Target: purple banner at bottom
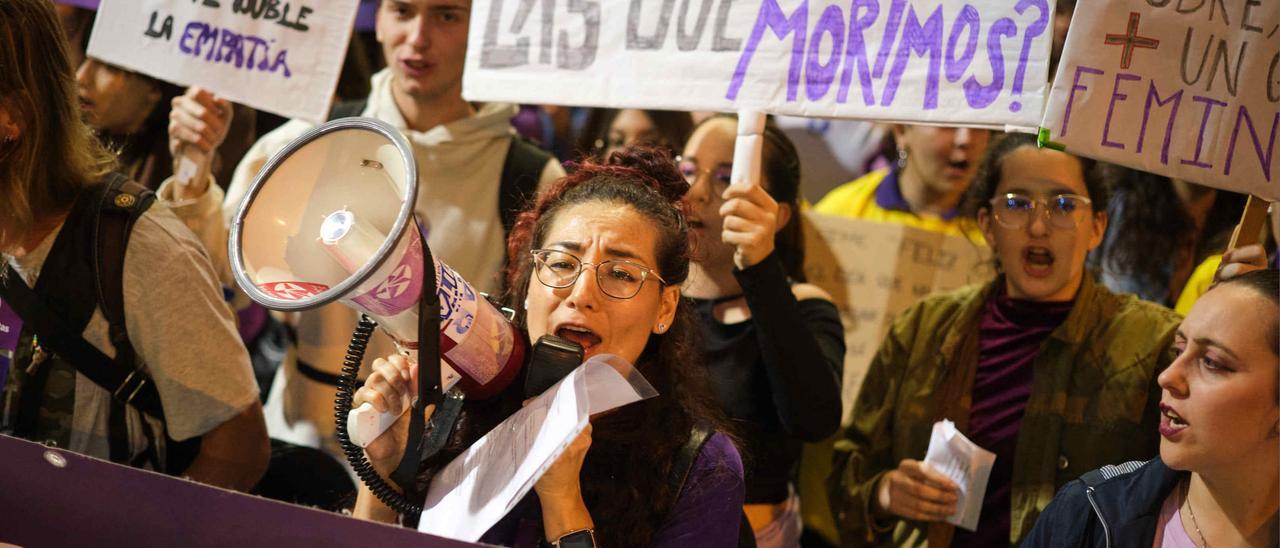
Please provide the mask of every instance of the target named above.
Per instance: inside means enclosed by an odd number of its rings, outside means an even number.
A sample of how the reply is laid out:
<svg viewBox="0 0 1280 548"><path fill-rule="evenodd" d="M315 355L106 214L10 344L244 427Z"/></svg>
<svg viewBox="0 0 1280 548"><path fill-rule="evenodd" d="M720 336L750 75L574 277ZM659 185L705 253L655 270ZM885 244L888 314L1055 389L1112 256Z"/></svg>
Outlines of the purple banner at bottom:
<svg viewBox="0 0 1280 548"><path fill-rule="evenodd" d="M349 517L237 493L147 471L130 468L6 436L0 435L0 541L26 547L69 546L363 546L468 547L477 545L426 535L412 530L362 521Z"/></svg>

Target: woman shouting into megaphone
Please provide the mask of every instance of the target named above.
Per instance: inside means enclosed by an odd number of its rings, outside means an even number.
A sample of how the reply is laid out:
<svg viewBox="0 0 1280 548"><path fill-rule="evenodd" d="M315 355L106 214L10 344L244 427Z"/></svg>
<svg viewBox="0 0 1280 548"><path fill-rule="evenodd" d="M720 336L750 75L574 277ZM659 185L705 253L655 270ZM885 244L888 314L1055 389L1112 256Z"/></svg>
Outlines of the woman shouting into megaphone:
<svg viewBox="0 0 1280 548"><path fill-rule="evenodd" d="M549 333L581 344L587 357L608 352L634 363L661 395L598 417L535 485L536 504L521 504L480 540L495 544L533 546L542 541L560 545L655 546L726 546L737 545L744 492L741 458L710 393L703 369L691 363L693 312L681 304L680 287L689 274L690 241L681 198L689 187L667 154L653 149L637 148L615 152L602 164L586 163L539 196L534 206L519 217L508 243L508 281L518 322L527 328L531 341ZM375 361L374 372L355 396L355 406L368 401L380 411L399 412L403 395L412 390L414 370L406 360L396 356ZM374 466L385 475L401 460L409 420L407 414L365 449ZM472 442L494 424L501 402L468 402L454 438ZM359 517L394 522L396 513L362 490L355 511ZM708 433L683 482L675 481L678 456L696 433ZM445 463L427 459L421 474L426 480Z"/></svg>

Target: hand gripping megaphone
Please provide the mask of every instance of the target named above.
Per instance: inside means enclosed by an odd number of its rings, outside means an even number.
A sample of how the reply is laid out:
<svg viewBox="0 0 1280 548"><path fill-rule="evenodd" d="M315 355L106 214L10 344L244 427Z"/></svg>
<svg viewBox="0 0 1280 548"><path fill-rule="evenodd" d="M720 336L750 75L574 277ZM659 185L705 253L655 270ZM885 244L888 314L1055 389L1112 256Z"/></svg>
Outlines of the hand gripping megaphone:
<svg viewBox="0 0 1280 548"><path fill-rule="evenodd" d="M338 301L359 311L382 327L403 351L417 351L422 367L437 354L440 368L420 367L420 400L437 402L446 391L455 399L488 397L505 389L522 369L528 344L526 337L464 279L430 254L424 229L414 214L418 188L417 170L411 147L397 129L371 118L344 118L316 127L289 144L262 167L230 225L229 256L235 280L252 300L272 310L303 311ZM339 411L339 434L364 447L398 418L388 413L378 413L367 403L343 417ZM363 352L373 323L361 320L344 371L353 385ZM417 421L425 404L415 401ZM354 387L346 386L347 410ZM355 448L347 453L353 460L361 451Z"/></svg>

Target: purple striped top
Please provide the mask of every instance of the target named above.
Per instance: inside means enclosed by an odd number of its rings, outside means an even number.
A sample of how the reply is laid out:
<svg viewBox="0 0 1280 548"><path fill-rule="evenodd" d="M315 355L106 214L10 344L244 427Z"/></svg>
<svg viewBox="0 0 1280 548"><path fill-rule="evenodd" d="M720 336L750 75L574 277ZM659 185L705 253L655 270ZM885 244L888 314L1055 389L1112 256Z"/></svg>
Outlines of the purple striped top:
<svg viewBox="0 0 1280 548"><path fill-rule="evenodd" d="M1075 302L1042 302L1014 299L1000 291L987 300L980 322L979 361L972 390L972 404L967 435L976 444L995 453L996 457L989 479L977 532L971 532L957 528L952 547L1008 545L1011 519L1010 503L1013 463L1020 425L1033 385L1033 363L1048 336L1066 319Z"/></svg>

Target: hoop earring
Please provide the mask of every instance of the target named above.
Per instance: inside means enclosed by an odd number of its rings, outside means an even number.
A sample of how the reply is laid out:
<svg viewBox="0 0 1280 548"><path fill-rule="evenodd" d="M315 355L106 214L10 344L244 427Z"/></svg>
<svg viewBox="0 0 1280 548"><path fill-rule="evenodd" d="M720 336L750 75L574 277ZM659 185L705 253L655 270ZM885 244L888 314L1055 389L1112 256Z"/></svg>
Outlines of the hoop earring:
<svg viewBox="0 0 1280 548"><path fill-rule="evenodd" d="M902 171L907 166L908 153L907 149L903 147L899 147L897 150L898 156L896 162L897 168Z"/></svg>

